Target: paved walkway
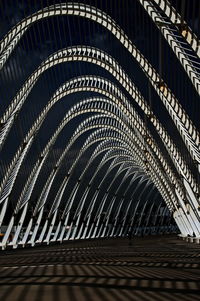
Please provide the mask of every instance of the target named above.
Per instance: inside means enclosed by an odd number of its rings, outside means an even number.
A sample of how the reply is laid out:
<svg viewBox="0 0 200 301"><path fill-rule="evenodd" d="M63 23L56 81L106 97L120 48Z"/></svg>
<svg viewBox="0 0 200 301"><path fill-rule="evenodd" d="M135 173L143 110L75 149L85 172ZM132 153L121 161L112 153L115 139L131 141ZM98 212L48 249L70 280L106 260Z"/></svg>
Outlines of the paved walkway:
<svg viewBox="0 0 200 301"><path fill-rule="evenodd" d="M55 245L51 246L17 250L13 251L0 252L0 300L5 301L24 301L22 300L33 301L53 300L60 301L153 301L195 301L200 300L200 245L189 244L172 236L135 238L130 247L127 239L117 239L69 242L61 245Z"/></svg>

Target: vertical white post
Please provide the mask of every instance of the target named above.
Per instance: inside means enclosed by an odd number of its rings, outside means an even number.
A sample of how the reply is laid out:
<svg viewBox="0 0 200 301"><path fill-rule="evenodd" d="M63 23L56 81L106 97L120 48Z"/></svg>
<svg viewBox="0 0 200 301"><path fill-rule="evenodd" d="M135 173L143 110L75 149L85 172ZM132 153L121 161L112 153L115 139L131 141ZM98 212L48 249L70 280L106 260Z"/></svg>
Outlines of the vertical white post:
<svg viewBox="0 0 200 301"><path fill-rule="evenodd" d="M106 232L110 216L114 203L116 199L116 196L114 196L111 202L110 208L109 209L108 214L106 218L106 221L103 232L101 236L102 237L104 237Z"/></svg>
<svg viewBox="0 0 200 301"><path fill-rule="evenodd" d="M2 225L5 214L7 207L8 201L8 197L7 197L3 204L1 211L0 218L0 227Z"/></svg>
<svg viewBox="0 0 200 301"><path fill-rule="evenodd" d="M89 192L90 191L89 187L87 187L80 202L81 202L81 204L78 214L78 218L76 222L75 226L71 239L75 239L76 233L79 226L80 219L81 217L81 213L83 209L85 203ZM80 237L76 237L77 239Z"/></svg>
<svg viewBox="0 0 200 301"><path fill-rule="evenodd" d="M69 240L70 237L73 230L73 221L72 221L69 227L66 237L65 236L64 240Z"/></svg>
<svg viewBox="0 0 200 301"><path fill-rule="evenodd" d="M58 225L54 236L51 240L51 242L52 242L56 241L61 227L61 222L60 220Z"/></svg>
<svg viewBox="0 0 200 301"><path fill-rule="evenodd" d="M66 215L65 221L61 231L60 235L58 239L58 241L62 242L64 234L65 234L66 228L67 226L70 213L70 210L69 210Z"/></svg>
<svg viewBox="0 0 200 301"><path fill-rule="evenodd" d="M125 199L122 199L119 204L117 212L115 218L115 220L112 231L110 236L112 237L114 234L117 223L118 218L121 208L121 207L123 203L123 200Z"/></svg>
<svg viewBox="0 0 200 301"><path fill-rule="evenodd" d="M92 203L89 211L87 215L88 217L85 227L84 232L82 236L83 239L87 238L86 237L87 232L91 217L92 212L95 204L98 197L99 193L100 190L98 188L94 194L92 199L91 202ZM88 236L87 237L88 239Z"/></svg>
<svg viewBox="0 0 200 301"><path fill-rule="evenodd" d="M47 228L49 221L48 219L46 220L41 233L39 239L35 242L37 243L41 243L42 242Z"/></svg>
<svg viewBox="0 0 200 301"><path fill-rule="evenodd" d="M23 211L21 215L21 217L18 224L14 237L12 242L13 248L17 248L17 241L22 227L26 214L28 206L28 204L27 202L23 209Z"/></svg>
<svg viewBox="0 0 200 301"><path fill-rule="evenodd" d="M51 223L49 229L48 233L45 240L43 241L46 242L48 245L49 243L49 239L50 241L51 234L53 230L55 222L57 215L57 209L54 213Z"/></svg>
<svg viewBox="0 0 200 301"><path fill-rule="evenodd" d="M43 214L44 208L43 206L42 209L41 209L36 223L31 237L29 243L33 246L35 243L35 239L40 225Z"/></svg>
<svg viewBox="0 0 200 301"><path fill-rule="evenodd" d="M99 226L100 219L102 211L103 211L104 205L106 201L108 196L108 192L106 192L103 198L100 206L99 213L97 219L97 220L94 231L91 237L92 238L94 238L96 234L98 226Z"/></svg>
<svg viewBox="0 0 200 301"><path fill-rule="evenodd" d="M1 245L3 250L5 249L8 242L8 239L10 235L10 233L14 224L14 216L12 216L12 217L9 224L5 234L2 241Z"/></svg>
<svg viewBox="0 0 200 301"><path fill-rule="evenodd" d="M23 238L22 241L19 242L20 246L22 244L24 246L25 246L27 239L32 227L33 219L32 217L30 220L27 228Z"/></svg>

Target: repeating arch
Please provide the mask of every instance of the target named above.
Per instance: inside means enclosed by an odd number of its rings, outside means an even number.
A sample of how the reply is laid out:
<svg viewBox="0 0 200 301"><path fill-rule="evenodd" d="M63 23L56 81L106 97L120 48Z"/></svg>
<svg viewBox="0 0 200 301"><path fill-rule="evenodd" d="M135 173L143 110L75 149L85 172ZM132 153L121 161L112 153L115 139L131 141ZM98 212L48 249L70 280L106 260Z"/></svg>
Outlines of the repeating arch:
<svg viewBox="0 0 200 301"><path fill-rule="evenodd" d="M90 91L92 86L86 84L82 86L86 81L90 83L90 79L93 80L94 86L98 86L99 83L98 80L103 83L104 87L95 89L96 91L105 95L114 100L119 106L120 104L117 98L113 96L114 91L118 98L120 97L125 105L126 103L126 108L120 107L124 110L124 114L127 114L129 118L128 108L130 107L124 95L119 91L117 87L108 81L97 77L83 77L75 79L64 85L56 91L54 98L59 99L65 96L70 93L74 92L87 90ZM8 189L6 183L8 180L10 185L10 178L13 179L13 184L15 179L21 163L28 150L30 147L33 140L33 134L29 139L24 141L24 142L17 152L5 177L1 187L5 187L2 196L3 194L2 200L6 198L8 193ZM73 118L73 112L69 111L66 116L63 120L53 136L45 148L41 156L42 157L46 156L46 151L51 147L52 142L54 144L55 138L71 118ZM135 124L136 127L141 126L137 129L140 131L142 130L141 125L141 120L139 126L138 120L139 122L139 116L131 109L132 116L136 117ZM161 156L155 146L153 139L149 133L149 145L155 149L158 156ZM143 124L143 135L147 134ZM75 89L72 85L71 89L68 88L75 82ZM9 192L11 191L12 185L9 186ZM77 88L77 82L81 86ZM111 86L112 90L110 92L109 89ZM95 111L95 107L91 110ZM104 109L100 110L103 112ZM164 162L164 160L161 161ZM167 170L170 171L170 169Z"/></svg>
<svg viewBox="0 0 200 301"><path fill-rule="evenodd" d="M120 27L106 14L100 10L94 7L78 3L69 3L65 4L60 4L48 7L23 20L12 29L10 31L1 42L2 54L2 65L12 51L19 40L31 24L41 19L60 14L61 15L78 15L95 21L110 30L112 33L132 55L137 61L144 72L147 76L152 85L160 97L161 100L167 109L183 139L185 142L186 146L193 156L199 151L199 141L200 141L198 132L184 110L170 90L160 77L156 71L147 60L132 43ZM12 122L12 118L8 120L6 124L4 120L1 121L6 133Z"/></svg>
<svg viewBox="0 0 200 301"><path fill-rule="evenodd" d="M93 81L94 87L99 85L98 79L102 84L103 82L104 87L95 89L96 91L105 95L114 100L119 105L120 105L119 101L112 95L115 91L116 96L121 98L124 103L128 105L123 109L125 113L127 113L129 118L128 109L130 106L125 98L118 89L111 83L103 79L96 77L80 77L80 78L69 81L69 83L65 84L60 88L56 91L54 98L57 100L73 92L73 93L79 91L90 90L92 86L91 85L90 81ZM22 145L24 149L19 149L10 167L10 171L14 172L14 164L19 161L19 155L23 159L24 154L31 145L33 138L33 134L32 134L29 141L25 139ZM198 192L198 186L195 184L194 180L188 170L182 169L185 165L181 164L180 166L178 163L178 171L183 173L183 176L186 176L186 180L191 184L195 192ZM149 143L152 147L153 142L153 138L149 135ZM73 115L71 111L67 114L66 119L64 122L68 121L67 117L68 116L73 117ZM9 170L5 178L10 179ZM73 83L75 86L70 89L69 88ZM131 115L135 114L132 109ZM42 155L43 156L45 155L46 151L44 151ZM146 130L143 129L144 135ZM86 85L82 87L82 83ZM3 185L5 186L5 179ZM46 149L50 146L47 145ZM112 87L112 90L108 89ZM79 83L80 87L77 86ZM58 133L60 130L58 128ZM173 154L170 155L173 157ZM62 124L61 126L60 128L62 128ZM54 136L52 139L54 140ZM92 109L95 110L95 108ZM5 193L4 196L5 199ZM167 139L168 141L168 136ZM169 168L168 171L169 173ZM195 186L196 185L196 189Z"/></svg>
<svg viewBox="0 0 200 301"><path fill-rule="evenodd" d="M200 236L199 175L200 169L199 132L175 96L162 78L162 71L157 72L146 57L142 54L112 17L103 11L92 6L81 3L72 2L52 5L35 12L19 22L0 40L0 72L5 72L4 66L10 56L16 56L15 46L35 22L40 26L40 20L56 16L72 16L85 18L99 24L114 36L115 41L125 49L138 64L146 78L145 83L154 88L156 97L160 101L163 114L172 118L178 137L182 139L179 145L169 134L171 131L157 109L152 109L151 100L146 101L139 89L113 56L97 48L84 45L78 45L60 49L57 44L55 49L59 49L46 58L25 81L8 106L0 119L0 151L5 152L4 143L8 146L7 140L15 129L24 109L31 97L31 93L43 79L43 75L48 69L63 70L56 65L71 62L86 62L88 67L109 76L112 80L96 75L81 75L66 81L64 72L59 78L49 99L26 133L22 133L20 145L6 166L0 186L0 226L7 220L6 232L0 245L4 250L8 244L14 248L20 245L43 243L75 239L122 236L130 232L139 233L143 226L146 232L152 212L156 211L157 216L164 200L166 208L163 212L170 211L182 235L191 235ZM168 0L138 0L138 6L142 5L166 40L185 70L195 89L200 94L199 85L198 62L199 53L198 40L181 16L170 6ZM26 170L26 177L23 184L17 189L21 177L32 152L41 136L49 119L59 108L58 102L66 102L63 107L69 107L68 100L77 102L62 114L62 120L58 115L56 127L52 118L53 135L47 137L43 145ZM67 132L68 139L64 138L61 149L55 150ZM190 46L195 54L191 60ZM75 152L75 146L81 144L79 150ZM180 145L186 146L184 150L180 150ZM135 218L140 210L140 219ZM18 196L13 200L14 192ZM147 215L143 222L143 213ZM89 97L84 99L86 92ZM181 20L181 25L176 23Z"/></svg>
<svg viewBox="0 0 200 301"><path fill-rule="evenodd" d="M189 183L193 182L193 180L190 172L178 150L172 140L167 133L164 128L155 116L137 89L116 61L111 57L106 54L106 53L94 48L82 46L72 47L59 51L48 58L27 81L22 88L21 91L26 91L25 96L21 98L21 92L16 97L7 112L12 115L10 121L14 120L15 114L23 104L30 90L42 71L53 65L61 62L73 60L87 61L89 58L93 62L101 65L119 80L119 81L124 87L124 81L126 82L125 87L130 96L138 103L155 127L164 143L164 144L168 151L172 160L175 160L175 164L178 169L178 172L183 173L187 180L190 179ZM39 129L46 115L53 105L59 100L57 96L60 92L58 89L33 125L24 139L23 148L27 143L35 134ZM88 89L93 80L92 78L83 78L82 80L85 85L88 85ZM8 128L5 128L4 135L2 132L2 144L5 138ZM200 163L199 154L196 151L195 159ZM68 90L66 94L78 91L72 87L72 91ZM125 108L130 111L130 104ZM65 85L66 90L69 84L70 82ZM115 92L117 88L112 85ZM60 87L61 92L65 87ZM101 93L101 88L97 90ZM77 83L73 83L75 87ZM15 110L11 114L11 110ZM12 125L8 122L8 126ZM115 68L112 67L113 64ZM119 90L118 94L120 94ZM30 148L31 142L29 146Z"/></svg>
<svg viewBox="0 0 200 301"><path fill-rule="evenodd" d="M163 183L161 184L160 180L157 175L157 174L154 173L154 177L152 177L157 179L157 182L160 182L158 186L161 193L162 193L162 195L164 190L164 195L166 195L165 189L161 188L161 190L160 187L162 187ZM10 226L8 229L7 236L4 237L4 241L3 242L2 241L3 247L5 243L8 236L9 236L9 232L11 229L13 225L14 221L14 217L13 217L10 222ZM28 225L27 230L25 234L25 239L23 240L23 244L25 243L29 232L30 232L33 220L30 220L29 227ZM44 228L44 230L41 234L39 241L42 241L45 231L47 227L48 222L46 221ZM76 191L77 187L76 185L73 191L72 195L74 198L74 192ZM130 148L129 152L132 153L132 150L134 146L133 144ZM145 168L145 166L143 162L139 159L141 165ZM111 146L109 144L109 148L107 145L108 150L109 150ZM167 185L165 179L164 181L165 185ZM76 131L80 133L80 130L79 129ZM105 123L104 123L101 125L104 126L105 126ZM120 145L119 149L123 148ZM45 196L43 194L43 200ZM40 220L42 216L40 214ZM103 114L103 118L105 119L104 115ZM167 198L169 198L169 195L171 195L170 193ZM71 202L71 206L72 204L74 202ZM40 204L40 209L42 208ZM135 157L138 159L138 156ZM39 224L37 221L37 225ZM98 122L97 125L99 126ZM115 128L118 129L118 128L119 127ZM50 184L49 182L48 185ZM169 190L169 185L168 188ZM21 221L20 224L22 223ZM106 121L104 120L104 122ZM85 123L84 121L83 123ZM90 126L91 128L91 125ZM161 174L160 175L161 177Z"/></svg>

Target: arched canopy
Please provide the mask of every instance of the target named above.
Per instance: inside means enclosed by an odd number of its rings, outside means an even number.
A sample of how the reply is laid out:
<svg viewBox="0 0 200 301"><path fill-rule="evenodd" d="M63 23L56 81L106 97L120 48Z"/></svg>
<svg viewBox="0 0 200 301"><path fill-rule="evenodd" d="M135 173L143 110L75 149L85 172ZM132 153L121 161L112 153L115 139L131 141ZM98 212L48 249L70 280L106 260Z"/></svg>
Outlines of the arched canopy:
<svg viewBox="0 0 200 301"><path fill-rule="evenodd" d="M69 239L118 235L124 235L132 228L136 215L141 214L149 207L149 216L157 207L166 206L173 216L178 227L183 235L191 234L200 235L200 193L199 189L200 169L199 126L197 113L199 109L199 38L193 27L169 0L145 0L129 1L123 6L120 0L111 0L107 6L98 0L94 3L89 0L64 3L49 0L43 7L41 2L27 9L23 0L24 18L17 9L17 21L7 22L0 32L0 74L2 85L0 93L0 150L1 154L0 185L0 225L5 225L6 232L1 243L2 249L9 243L14 246ZM121 229L116 226L121 215ZM113 230L108 230L109 223L113 223ZM13 240L9 241L10 234L14 231ZM3 0L3 7L7 8L7 2Z"/></svg>

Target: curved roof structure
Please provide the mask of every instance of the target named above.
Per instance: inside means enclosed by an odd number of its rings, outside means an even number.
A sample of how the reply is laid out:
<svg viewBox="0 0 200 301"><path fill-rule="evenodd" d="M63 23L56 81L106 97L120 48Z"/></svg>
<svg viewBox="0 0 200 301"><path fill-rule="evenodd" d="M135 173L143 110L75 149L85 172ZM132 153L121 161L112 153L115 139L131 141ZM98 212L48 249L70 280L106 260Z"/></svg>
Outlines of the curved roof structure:
<svg viewBox="0 0 200 301"><path fill-rule="evenodd" d="M0 9L2 24L0 34L0 75L1 81L0 102L0 226L6 228L1 244L3 250L9 244L15 248L20 245L85 238L91 238L109 236L124 236L135 227L140 228L141 224L155 226L157 217L161 214L173 217L182 235L191 235L200 236L200 194L199 190L200 156L199 109L200 79L199 75L200 53L199 33L196 25L199 21L194 13L200 6L192 1L185 6L182 1L164 0L110 1L90 0L63 2L59 0L28 1L20 0L15 3L3 0Z"/></svg>

